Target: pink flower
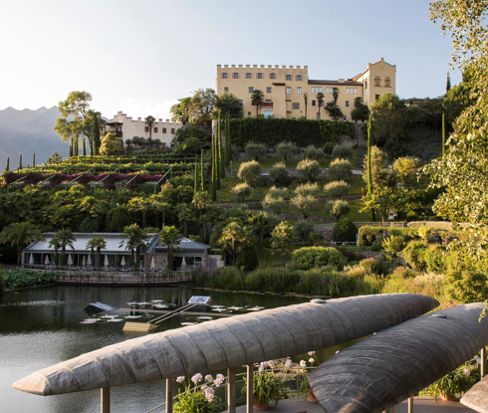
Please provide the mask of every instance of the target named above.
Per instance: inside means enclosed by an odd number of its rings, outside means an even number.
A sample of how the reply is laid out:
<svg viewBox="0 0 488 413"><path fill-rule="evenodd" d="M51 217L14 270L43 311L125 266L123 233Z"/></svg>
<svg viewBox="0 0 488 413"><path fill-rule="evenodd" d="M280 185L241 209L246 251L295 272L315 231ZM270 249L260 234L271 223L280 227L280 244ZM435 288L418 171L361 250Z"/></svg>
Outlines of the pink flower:
<svg viewBox="0 0 488 413"><path fill-rule="evenodd" d="M176 378L176 382L180 384L184 383L185 379L185 376L179 376Z"/></svg>
<svg viewBox="0 0 488 413"><path fill-rule="evenodd" d="M208 382L212 382L213 380L213 376L209 374L208 373L205 377L205 381Z"/></svg>
<svg viewBox="0 0 488 413"><path fill-rule="evenodd" d="M193 376L192 375L191 381L195 384L197 384L201 382L203 378L202 374L200 373L198 373Z"/></svg>

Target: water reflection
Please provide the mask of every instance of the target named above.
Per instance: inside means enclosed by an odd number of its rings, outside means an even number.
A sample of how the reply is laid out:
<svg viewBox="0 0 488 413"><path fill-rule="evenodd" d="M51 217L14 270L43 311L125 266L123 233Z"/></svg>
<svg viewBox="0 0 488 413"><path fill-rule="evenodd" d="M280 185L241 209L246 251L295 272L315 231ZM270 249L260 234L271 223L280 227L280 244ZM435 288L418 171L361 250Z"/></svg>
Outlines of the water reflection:
<svg viewBox="0 0 488 413"><path fill-rule="evenodd" d="M160 299L180 305L184 303L193 295L211 295L215 303L227 306L261 305L268 308L301 302L306 299L246 294L235 294L220 292L207 292L190 288L166 288L160 287L140 288L82 287L69 286L37 289L7 294L0 304L0 412L77 413L89 413L99 411L99 391L83 392L60 396L40 397L16 391L10 388L12 382L36 370L92 350L133 337L122 333L122 324L112 323L89 325L81 325L80 321L87 316L83 309L88 302L100 301L118 308L127 307L126 303L133 300L140 301L150 301L154 299ZM160 403L164 397L164 383L150 383L112 389L112 412L131 413L143 412ZM181 318L177 317L162 325L161 330L180 327Z"/></svg>

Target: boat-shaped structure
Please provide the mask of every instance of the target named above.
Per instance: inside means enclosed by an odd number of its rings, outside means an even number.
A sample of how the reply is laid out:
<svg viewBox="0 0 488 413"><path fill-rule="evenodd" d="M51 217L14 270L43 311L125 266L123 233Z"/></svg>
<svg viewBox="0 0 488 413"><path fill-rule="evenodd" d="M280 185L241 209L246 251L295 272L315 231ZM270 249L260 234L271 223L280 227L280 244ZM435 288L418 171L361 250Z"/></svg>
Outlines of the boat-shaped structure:
<svg viewBox="0 0 488 413"><path fill-rule="evenodd" d="M309 382L315 395L326 413L361 413L380 412L416 394L421 390L470 359L488 343L488 318L479 319L485 304L475 303L451 308L413 319L380 332L348 347L319 366L309 377Z"/></svg>
<svg viewBox="0 0 488 413"><path fill-rule="evenodd" d="M197 372L210 372L303 353L311 350L320 349L359 338L395 325L430 311L438 305L437 301L430 297L413 294L387 294L350 297L287 306L206 322L202 324L175 329L128 340L90 352L41 370L19 380L13 385L16 389L40 395L51 395L146 382L191 375Z"/></svg>

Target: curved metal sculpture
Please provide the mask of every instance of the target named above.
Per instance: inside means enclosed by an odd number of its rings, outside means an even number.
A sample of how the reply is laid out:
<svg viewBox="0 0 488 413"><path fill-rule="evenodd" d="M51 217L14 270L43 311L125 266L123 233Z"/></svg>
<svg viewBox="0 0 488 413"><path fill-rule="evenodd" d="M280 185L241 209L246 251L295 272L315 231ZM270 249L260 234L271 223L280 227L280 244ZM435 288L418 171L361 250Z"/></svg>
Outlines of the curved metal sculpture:
<svg viewBox="0 0 488 413"><path fill-rule="evenodd" d="M488 413L488 376L487 376L473 386L469 391L465 393L461 399L461 403L467 407L477 412L482 413Z"/></svg>
<svg viewBox="0 0 488 413"><path fill-rule="evenodd" d="M389 327L425 313L436 307L438 303L434 298L412 294L393 294L361 296L328 300L322 304L313 302L283 307L211 321L197 325L180 328L129 340L102 348L36 372L14 383L13 387L19 390L42 395L51 395L158 380L201 372L209 372L302 353L349 341Z"/></svg>
<svg viewBox="0 0 488 413"><path fill-rule="evenodd" d="M485 305L479 303L465 305L437 312L411 320L371 336L345 349L322 364L309 376L309 381L315 395L327 413L365 413L381 411L413 395L474 356L484 346L488 343L488 318L478 320Z"/></svg>

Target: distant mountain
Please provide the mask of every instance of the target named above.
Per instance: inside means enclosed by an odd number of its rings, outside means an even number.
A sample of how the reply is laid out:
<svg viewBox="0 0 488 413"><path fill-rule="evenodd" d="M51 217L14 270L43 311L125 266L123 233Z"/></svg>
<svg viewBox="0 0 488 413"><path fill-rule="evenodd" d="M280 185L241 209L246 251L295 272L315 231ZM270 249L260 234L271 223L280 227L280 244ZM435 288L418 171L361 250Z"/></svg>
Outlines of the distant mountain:
<svg viewBox="0 0 488 413"><path fill-rule="evenodd" d="M7 158L10 158L10 168L13 169L18 166L19 156L22 153L24 166L32 164L32 154L36 153L36 162L39 163L45 162L52 153L57 152L63 157L67 156L69 151L69 145L61 141L54 131L55 121L59 114L58 107L47 108L43 107L36 110L27 109L19 110L9 107L0 111L0 171L4 169L6 164Z"/></svg>

